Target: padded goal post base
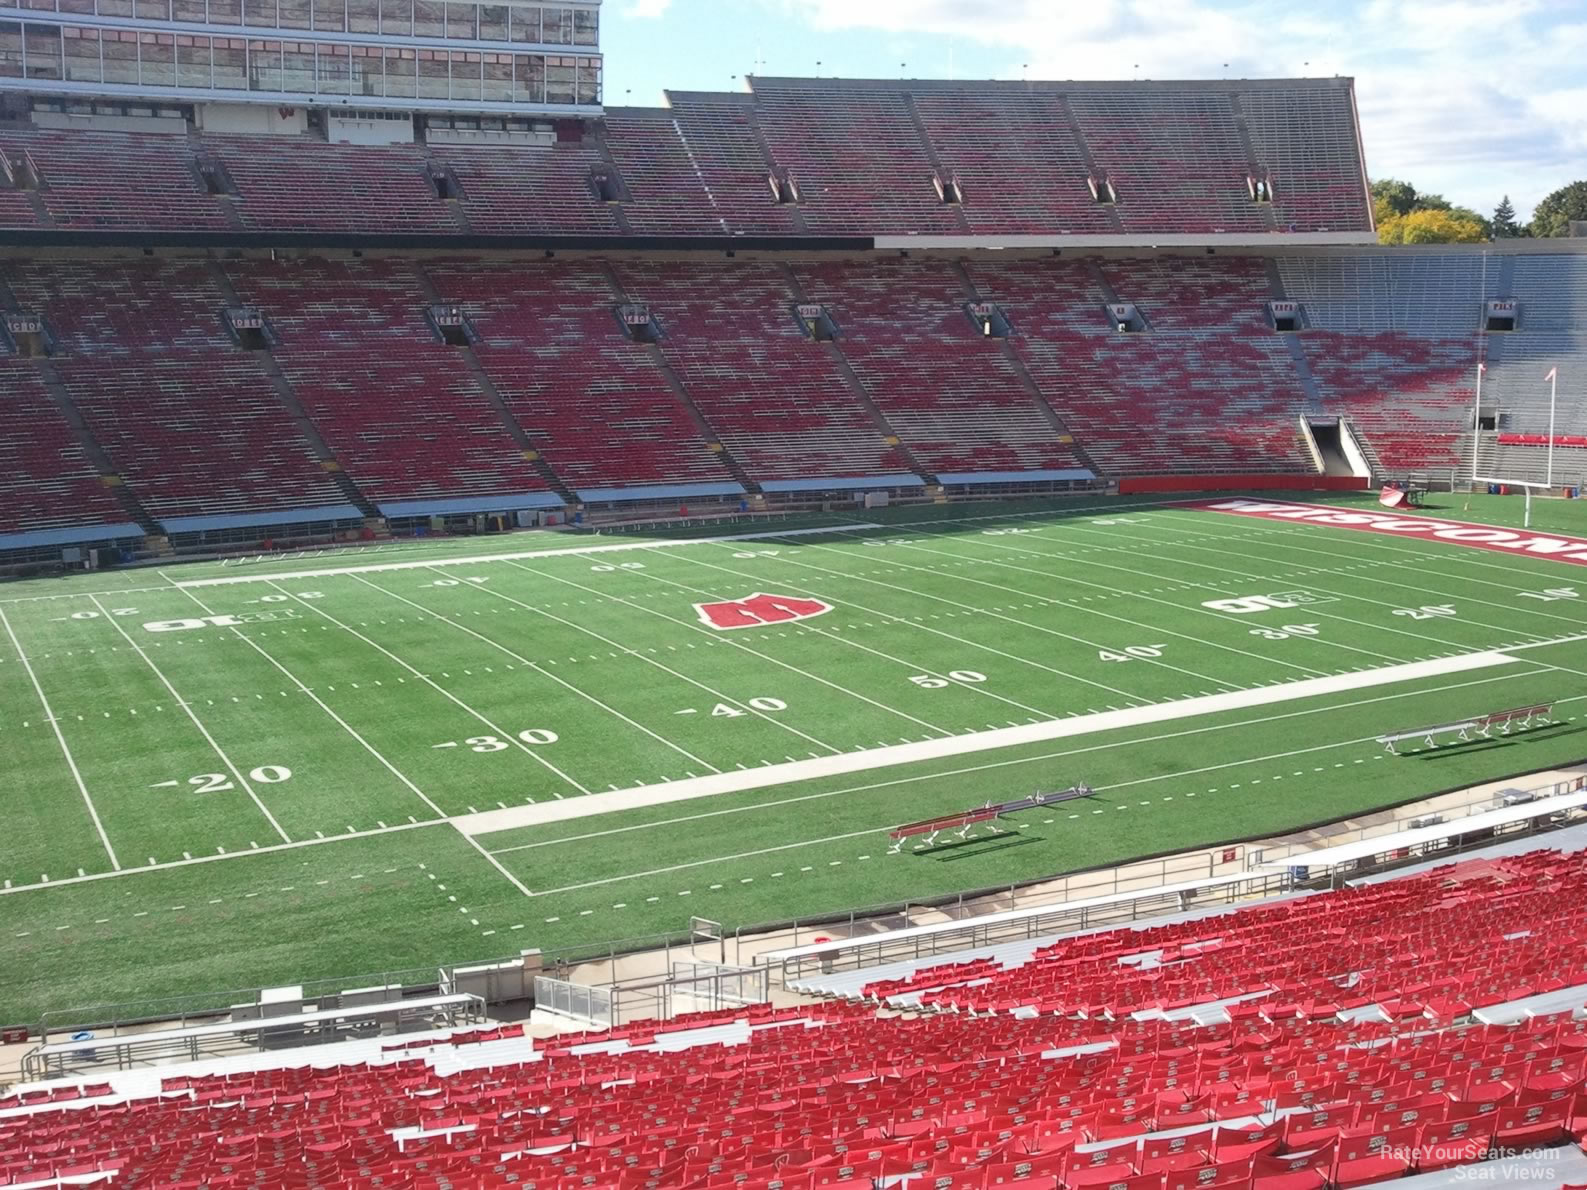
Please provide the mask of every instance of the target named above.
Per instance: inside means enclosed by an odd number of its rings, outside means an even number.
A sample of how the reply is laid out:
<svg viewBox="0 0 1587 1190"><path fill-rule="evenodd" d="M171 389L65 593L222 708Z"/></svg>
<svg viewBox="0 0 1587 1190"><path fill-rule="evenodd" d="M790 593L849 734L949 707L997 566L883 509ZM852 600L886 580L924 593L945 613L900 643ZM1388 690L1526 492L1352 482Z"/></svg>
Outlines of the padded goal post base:
<svg viewBox="0 0 1587 1190"><path fill-rule="evenodd" d="M954 837L965 840L976 826L985 825L994 834L1005 833L996 825L999 818L1022 811L1092 796L1093 791L1089 786L1082 784L1061 791L1045 792L1039 791L1027 797L1001 803L990 803L971 809L899 826L890 831L892 842L887 854L898 854L909 839L923 838L922 846L929 848L935 845L939 836L945 832L956 832Z"/></svg>

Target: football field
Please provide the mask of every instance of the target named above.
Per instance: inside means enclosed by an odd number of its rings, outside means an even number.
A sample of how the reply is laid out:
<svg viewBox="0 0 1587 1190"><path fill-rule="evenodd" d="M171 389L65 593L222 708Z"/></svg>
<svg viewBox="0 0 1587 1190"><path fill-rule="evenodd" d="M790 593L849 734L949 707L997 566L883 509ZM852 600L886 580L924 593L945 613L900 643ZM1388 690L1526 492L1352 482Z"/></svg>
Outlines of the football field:
<svg viewBox="0 0 1587 1190"><path fill-rule="evenodd" d="M1435 791L1577 760L1587 754L1577 720L1587 699L1587 573L1563 552L1472 529L1449 537L1252 515L1199 502L1093 501L946 506L646 533L539 533L30 581L0 587L0 744L6 814L0 844L0 1024L93 1005L490 958L684 930L691 914L738 926L986 887L1338 818ZM1022 813L1006 834L963 847L888 850L894 825L1084 782L1094 798ZM1554 724L1450 747L1386 755L1376 735L1547 701L1557 707ZM1434 516L1518 526L1519 501L1437 496ZM1587 533L1587 509L1540 503L1532 533ZM1363 497L1333 503L1384 513Z"/></svg>

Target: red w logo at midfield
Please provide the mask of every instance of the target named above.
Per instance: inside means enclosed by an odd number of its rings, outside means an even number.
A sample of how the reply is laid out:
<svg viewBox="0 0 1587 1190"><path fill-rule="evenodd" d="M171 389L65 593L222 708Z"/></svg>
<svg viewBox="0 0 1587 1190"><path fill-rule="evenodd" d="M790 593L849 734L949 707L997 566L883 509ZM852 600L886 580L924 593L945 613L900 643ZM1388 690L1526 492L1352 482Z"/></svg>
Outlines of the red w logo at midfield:
<svg viewBox="0 0 1587 1190"><path fill-rule="evenodd" d="M765 593L756 593L750 596L730 601L696 604L695 608L702 622L718 630L726 630L770 625L811 618L833 610L832 605L821 600Z"/></svg>

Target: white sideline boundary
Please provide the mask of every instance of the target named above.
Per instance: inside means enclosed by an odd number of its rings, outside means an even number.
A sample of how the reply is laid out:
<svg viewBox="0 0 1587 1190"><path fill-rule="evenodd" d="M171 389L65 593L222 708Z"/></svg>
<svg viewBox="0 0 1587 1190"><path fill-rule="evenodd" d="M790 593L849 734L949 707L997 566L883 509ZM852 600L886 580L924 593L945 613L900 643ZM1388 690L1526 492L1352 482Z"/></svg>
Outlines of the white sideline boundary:
<svg viewBox="0 0 1587 1190"><path fill-rule="evenodd" d="M310 580L328 577L423 569L447 566L469 566L562 556L575 557L598 553L657 550L697 545L850 532L854 529L883 529L888 527L871 521L823 526L734 534L647 541L620 542L579 547L572 546L496 554L434 559L196 579L180 581L161 573L173 586L183 589L284 581Z"/></svg>
<svg viewBox="0 0 1587 1190"><path fill-rule="evenodd" d="M101 819L61 728L59 719L55 714L30 662L4 611L0 609L0 623L11 642L41 704L64 758L113 869L119 872L122 868L107 835Z"/></svg>
<svg viewBox="0 0 1587 1190"><path fill-rule="evenodd" d="M602 792L563 801L540 803L455 817L449 821L468 838L513 829L864 771L1152 724L1514 664L1519 660L1502 651L1485 651L1328 676L987 731L766 766L655 785Z"/></svg>

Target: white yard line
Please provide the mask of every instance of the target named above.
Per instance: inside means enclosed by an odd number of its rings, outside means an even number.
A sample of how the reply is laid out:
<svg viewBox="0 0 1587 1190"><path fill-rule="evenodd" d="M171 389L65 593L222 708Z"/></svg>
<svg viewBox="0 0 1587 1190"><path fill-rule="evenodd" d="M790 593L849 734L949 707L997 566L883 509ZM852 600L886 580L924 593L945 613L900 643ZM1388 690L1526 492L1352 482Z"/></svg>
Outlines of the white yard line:
<svg viewBox="0 0 1587 1190"><path fill-rule="evenodd" d="M1148 633L1163 633L1198 644L1237 654L1260 662L1322 677L1327 671L1289 662L1172 629L1148 624L1112 613L1091 605L1059 599L960 575L965 582L976 582L1025 599L1034 599L1046 604L1070 609L1121 623ZM1134 599L1161 604L1180 611L1187 610L1181 605L1138 592L1118 592L1117 588L1076 578L1070 574L1059 576L1052 573L988 560L972 559L969 555L912 544L895 547L912 549L958 560L978 560L1049 580L1061 577L1062 581L1112 594L1120 593ZM1039 551L1021 551L1059 561L1068 561L1062 556ZM1177 579L1168 580L1161 575L1149 575L1153 580L1181 582ZM947 534L937 534L933 537L951 540ZM1088 547L1081 545L1082 550L1112 547ZM1012 549L1017 547L994 546L994 548Z"/></svg>
<svg viewBox="0 0 1587 1190"><path fill-rule="evenodd" d="M1397 693L1334 705L1206 726L1036 755L1028 755L938 772L925 777L910 775L876 782L643 823L625 825L497 849L494 855L595 839L730 814L745 813L888 788L911 786L925 779L972 775L999 769L1068 758L1093 752L1264 724L1379 703L1401 701L1407 696ZM260 848L159 863L151 866L91 874L0 889L0 897L104 880L138 876L197 865L244 860L256 856L447 825L456 826L467 819L448 821L432 820L264 846ZM1468 682L1451 683L1412 693L1428 695L1534 676L1553 668L1540 661L1541 669L1495 675ZM571 807L587 807L591 817L617 808L599 804L594 796L561 803ZM1522 646L1522 650L1586 638L1586 636ZM1559 699L1556 706L1587 699L1587 694ZM1227 768L1253 762L1249 759L1228 762ZM1183 774L1171 773L1160 775L1165 780ZM465 832L472 837L490 832Z"/></svg>
<svg viewBox="0 0 1587 1190"><path fill-rule="evenodd" d="M288 595L297 602L382 654L490 729L500 739L512 744L545 768L582 793L590 793L586 787L574 780L537 752L520 741L515 733L507 731L436 683L400 657L320 608L316 601L305 601L272 583L277 592ZM553 789L553 796L561 798L563 794Z"/></svg>
<svg viewBox="0 0 1587 1190"><path fill-rule="evenodd" d="M314 838L306 838L253 848L159 863L142 867L90 874L0 889L0 897L73 885L92 883L104 880L144 876L169 870L207 864L244 861L252 857L421 829L431 829L447 825L447 821L438 819Z"/></svg>
<svg viewBox="0 0 1587 1190"><path fill-rule="evenodd" d="M1390 537L1364 533L1323 523L1266 521L1243 517L1228 517L1229 520L1245 521L1260 531L1294 532L1301 533L1310 528L1337 529L1342 536L1327 538L1341 543L1352 538L1363 539L1362 545L1381 552L1389 552L1430 562L1447 562L1459 568L1479 568L1513 576L1517 573L1516 562L1535 563L1537 568L1527 574L1541 582L1570 581L1569 570L1563 572L1552 569L1553 564L1549 556L1519 553L1508 556L1501 562L1495 560L1502 556L1489 551L1472 549L1461 544L1424 537ZM1530 531L1503 525L1477 525L1468 521L1458 524L1524 534ZM1491 582L1461 574L1462 579ZM1434 518L1444 523L1456 523L1440 517ZM1546 537L1557 535L1544 532L1536 535ZM1428 546L1424 551L1410 547Z"/></svg>
<svg viewBox="0 0 1587 1190"><path fill-rule="evenodd" d="M1026 600L1035 600L1043 604L1069 607L1076 611L1084 612L1088 610L1082 606L981 579L965 574L955 576L958 581L978 585ZM983 609L983 614L1007 621L1029 630L1056 636L1103 651L1109 646L1048 627ZM1159 659L1142 658L1143 663L1181 674L1198 682L1231 689L1238 687L1237 683L1203 674ZM967 556L905 542L890 548L914 550L961 561L980 561ZM926 566L916 566L890 559L890 564L914 572L925 574L941 574ZM882 585L907 593L938 599L943 597L889 583ZM1071 575L1047 575L1046 577L1063 582L1078 582ZM818 548L835 553L842 557L853 557L847 551L828 546ZM847 572L815 567L810 563L796 562L835 575L847 576ZM1150 632L1169 631L1145 625L1136 625ZM1295 667L1320 676L1322 672L1301 667ZM1200 638L1189 637L1203 644L1212 644ZM974 606L955 603L955 606L968 607ZM1168 581L1157 575L1159 581Z"/></svg>
<svg viewBox="0 0 1587 1190"><path fill-rule="evenodd" d="M1378 661L1398 662L1402 659L1371 650L1349 645L1320 636L1293 638L1299 641L1308 642L1363 655ZM1153 596L1136 593L1132 597L1143 601L1162 604L1180 611L1190 611L1200 615L1212 617L1222 623L1228 623L1228 615L1196 605L1178 604ZM1039 570L993 559L985 559L986 564L1049 579L1060 579L1089 586L1099 586L1073 578L1070 574L1058 575L1051 571ZM982 542L987 548L1060 563L1066 561L1062 557L1047 551L987 542ZM1160 574L1089 559L1086 565L1101 569L1114 570L1144 578L1158 578ZM1234 594L1229 587L1181 578L1180 583L1226 598ZM1348 617L1328 614L1311 605L1307 613L1369 629L1382 627L1355 620ZM1129 550L1121 547L1092 547L1148 557L1172 567L1176 560L1158 558L1140 550ZM1282 579L1244 574L1245 578L1266 583L1282 583ZM1237 573L1224 568L1193 562L1187 565L1199 565L1206 569L1216 569L1221 574ZM1410 635L1419 640L1449 644L1411 633L1400 632L1401 635ZM1267 658L1269 664L1287 664L1272 658ZM1401 630L1383 627L1382 631L1397 632ZM947 556L962 557L966 555L950 554Z"/></svg>
<svg viewBox="0 0 1587 1190"><path fill-rule="evenodd" d="M1140 542L1132 542L1133 548L1122 546L1090 547L1162 563L1165 567L1190 566L1213 571L1220 577L1233 576L1253 582L1274 583L1294 581L1285 578L1256 574L1206 562L1160 556L1140 547ZM1457 649L1474 647L1386 625L1378 625L1323 610L1318 605L1308 605L1307 614L1361 628L1410 637L1420 642ZM1379 661L1395 662L1402 659L1378 651L1345 644L1322 636L1293 638L1361 654ZM1184 583L1221 597L1235 597L1238 593L1226 585L1181 578ZM1063 559L1047 551L995 544L988 547L1059 562ZM1149 578L1152 572L1091 559L1088 565ZM1334 596L1343 601L1353 599L1366 603L1380 602L1366 597L1347 595L1312 585L1309 589ZM1199 607L1186 608L1228 622L1226 614ZM1018 570L1029 570L1006 562L988 560L988 564ZM1276 566L1285 567L1283 560L1262 558ZM1244 560L1251 560L1248 554L1237 554Z"/></svg>
<svg viewBox="0 0 1587 1190"><path fill-rule="evenodd" d="M0 600L0 605L29 603L88 598L95 595L106 598L116 598L127 595L145 593L157 593L167 591L168 587L132 587L113 591L79 592L4 598Z"/></svg>
<svg viewBox="0 0 1587 1190"><path fill-rule="evenodd" d="M1371 542L1363 542L1372 545L1381 553L1396 555L1398 560L1373 562L1374 567L1408 568L1417 563L1445 560L1444 554L1396 549L1392 546L1379 546ZM1502 603L1462 594L1461 599L1495 608L1580 625L1581 618L1546 612L1534 604ZM1257 523L1249 530L1255 536L1271 538L1304 538L1308 531L1306 523L1287 525ZM1349 565L1361 562L1359 557L1309 546L1291 544L1286 540L1275 540L1271 542L1279 548L1328 558ZM1451 598L1448 588L1429 588L1383 578L1379 572L1366 577L1385 586L1398 587L1434 596L1440 600ZM1505 590L1514 597L1520 595L1517 588L1526 584L1513 579L1507 584L1462 573L1458 578L1460 582ZM1243 534L1198 534L1198 539L1237 543ZM1322 573L1335 573L1327 567L1312 563L1307 567ZM1442 575L1453 579L1456 575Z"/></svg>
<svg viewBox="0 0 1587 1190"><path fill-rule="evenodd" d="M221 747L191 707L143 648L125 631L118 618L111 615L97 597L90 598L104 620L112 625L128 644L145 662L168 691L176 704L180 706L220 760L284 842L292 842L291 838L261 799L238 767Z"/></svg>
<svg viewBox="0 0 1587 1190"><path fill-rule="evenodd" d="M742 701L676 670L638 651L586 627L553 614L544 609L481 586L473 586L474 589L540 615L566 627L584 633L601 642L611 649L650 665L726 703L830 752L838 752L837 748L788 724L771 717Z"/></svg>
<svg viewBox="0 0 1587 1190"><path fill-rule="evenodd" d="M1205 495L1180 499L1080 505L1050 505L1041 508L964 517L941 518L880 524L857 518L839 518L840 523L832 527L814 527L727 536L680 539L657 542L617 543L580 549L567 547L496 555L474 555L452 558L438 558L418 565L469 565L517 558L546 557L600 550L620 550L642 548L672 548L677 546L733 540L751 540L819 534L841 530L872 529L903 531L916 526L943 525L1051 517L1059 521L1093 512L1123 516L1145 511L1205 503ZM179 581L178 586L230 584L242 581L258 582L279 579L311 579L315 577L392 568L384 564L369 567L275 572L237 578L196 579ZM169 587L131 587L114 590L0 598L0 605L95 597L113 598L131 594L164 592ZM236 563L232 560L221 560L220 567ZM375 552L386 547L368 547L367 552ZM423 550L423 545L406 548Z"/></svg>
<svg viewBox="0 0 1587 1190"><path fill-rule="evenodd" d="M614 543L574 549L568 547L473 556L340 567L244 576L230 576L187 580L177 584L182 587L222 586L264 582L268 583L444 567L471 566L500 562L571 555L577 553L596 553L661 550L701 544L807 536L839 532L852 527L881 528L885 526L865 522L858 526L827 526L692 538Z"/></svg>
<svg viewBox="0 0 1587 1190"><path fill-rule="evenodd" d="M1096 744L946 770L924 777L913 775L782 798L776 798L643 822L610 827L497 848L492 853L498 855L582 842L696 822L724 816L751 813L904 786L915 787L925 780L977 775L997 769L1064 760L1093 753L1246 728L1380 704L1403 701L1408 695L1396 693L1332 704L1324 708L1311 708ZM1535 676L1553 667L1537 662L1542 668L1490 676L1464 682L1449 683L1414 692L1415 698ZM1180 777L1200 770L1176 770L1122 785ZM1281 758L1288 753L1230 761L1226 767ZM1559 700L1558 705L1587 699L1587 694ZM1345 746L1352 741L1336 741L1332 746Z"/></svg>
<svg viewBox="0 0 1587 1190"><path fill-rule="evenodd" d="M1518 659L1499 652L1483 652L1334 675L1033 724L781 764L646 787L600 793L574 801L509 808L453 819L455 825L466 834L477 835L614 811L634 809L831 776L1168 721L1519 663Z"/></svg>
<svg viewBox="0 0 1587 1190"><path fill-rule="evenodd" d="M704 627L697 622L684 620L613 594L541 571L511 563L516 567L536 576L564 584L606 600L657 616L678 627L683 627L718 643L734 647L764 662L777 666L945 736L954 734L946 729L870 698L799 667L746 645L729 635ZM715 598L708 593L646 571L642 577L697 594ZM829 634L822 634L831 639L846 644L854 643ZM1010 703L1034 714L1045 713L1014 703ZM790 622L790 627L809 628L805 623ZM869 649L878 656L888 656Z"/></svg>
<svg viewBox="0 0 1587 1190"><path fill-rule="evenodd" d="M444 614L365 580L360 577L359 581L379 592L443 623L467 634L518 662L528 669L563 687L607 714L625 723L713 773L721 771L709 762L668 740L592 695L504 645L466 626ZM480 589L471 585L470 589Z"/></svg>
<svg viewBox="0 0 1587 1190"><path fill-rule="evenodd" d="M1587 633L1581 633L1574 636L1545 641L1523 644L1511 647L1506 651L1517 652L1566 644L1587 641ZM1543 666L1550 670L1566 673L1581 677L1587 677L1587 671L1580 670L1535 659L1533 663ZM1558 702L1572 701L1569 699L1562 699Z"/></svg>
<svg viewBox="0 0 1587 1190"><path fill-rule="evenodd" d="M121 867L84 780L67 743L58 721L27 656L3 610L0 610L0 620L39 699L47 721L51 726L60 748L112 867L118 871Z"/></svg>
<svg viewBox="0 0 1587 1190"><path fill-rule="evenodd" d="M813 839L806 839L702 859L686 861L662 867L537 890L530 895L543 897L660 876L697 868L708 867L814 846L821 846L856 838L875 837L897 823L888 822L874 827ZM1364 736L1259 756L1250 757L1145 777L1095 788L1097 794L1168 780L1176 780L1235 768L1293 759L1297 757L1375 742L1376 736ZM500 849L489 854L501 855L523 850L536 845ZM547 845L561 840L549 840Z"/></svg>
<svg viewBox="0 0 1587 1190"><path fill-rule="evenodd" d="M1250 552L1197 544L1187 541L1173 541L1153 538L1146 541L1148 545L1199 551L1248 560L1252 559ZM1136 553L1169 564L1191 565L1255 580L1263 577L1231 569L1228 565L1168 557L1135 548L1123 552ZM1473 596L1459 595L1382 580L1372 575L1368 581L1382 582L1383 586L1401 586L1446 600L1456 598L1507 611L1526 610L1494 603ZM1343 592L1323 586L1312 586L1314 590L1346 600L1397 610L1398 604L1353 592ZM1342 577L1338 571L1306 563L1294 563L1264 555L1259 559L1282 566L1297 566L1302 570L1326 579L1330 575ZM1462 618L1461 623L1491 630L1502 635L1519 635L1540 638L1543 634ZM1401 631L1408 635L1456 647L1463 647L1457 642L1443 641L1422 634L1380 625L1379 629L1392 632ZM1106 530L1085 530L1107 536L1108 541L1128 541L1139 547L1140 539L1123 538ZM1374 626L1347 617L1331 616L1336 619L1368 627ZM1281 542L1273 542L1279 549L1298 549ZM1110 549L1125 550L1122 545Z"/></svg>
<svg viewBox="0 0 1587 1190"><path fill-rule="evenodd" d="M1515 561L1548 563L1556 560L1550 554L1519 549L1509 552L1503 564L1495 560L1507 551L1473 547L1473 543L1438 537L1434 528L1424 536L1404 536L1366 532L1321 520L1276 520L1238 515L1219 506L1227 502L1256 503L1267 506L1276 505L1309 513L1344 513L1409 521L1427 521L1438 527L1496 532L1516 538L1549 539L1559 543L1579 538L1576 534L1543 530L1528 530L1512 525L1471 521L1403 509L1388 512L1377 509L1334 505L1317 505L1282 499L1262 499L1251 501L1244 497L1230 497L1226 500L1202 500L1194 511L1211 513L1221 518L1244 520L1270 527L1289 525L1338 529L1353 536L1371 538L1381 544L1392 541L1409 545L1454 546L1450 553L1426 553L1427 557L1512 573ZM1534 572L1541 580L1566 581L1572 567L1562 572L1543 565Z"/></svg>
<svg viewBox="0 0 1587 1190"><path fill-rule="evenodd" d="M1580 642L1587 641L1587 632L1583 632L1564 637L1518 644L1506 647L1506 651L1516 652Z"/></svg>
<svg viewBox="0 0 1587 1190"><path fill-rule="evenodd" d="M492 854L473 837L464 834L465 840L493 867L508 880L526 897L531 897L535 895L519 878L514 875Z"/></svg>
<svg viewBox="0 0 1587 1190"><path fill-rule="evenodd" d="M965 647L992 654L1031 668L1035 668L1068 680L1105 691L1129 702L1142 703L1141 697L1124 690L985 644L980 643L908 618L858 603L845 597L841 605L916 631L921 631L950 640ZM1022 621L943 597L850 573L838 571L789 558L778 557L776 561L798 566L838 578L867 583L989 617L1032 628ZM692 557L682 558L690 564L720 571L763 585L766 580L759 576ZM827 598L807 587L794 593L816 598ZM1041 629L1071 640L1079 640L1057 631ZM1230 686L1225 681L1215 685Z"/></svg>
<svg viewBox="0 0 1587 1190"><path fill-rule="evenodd" d="M864 837L874 837L889 827L881 825L875 827L814 839L806 839L704 859L687 861L661 867L538 890L530 894L536 898L581 891L593 888L655 877L703 867L709 867L814 846L819 846Z"/></svg>
<svg viewBox="0 0 1587 1190"><path fill-rule="evenodd" d="M307 696L328 716L428 807L437 818L446 818L445 812L411 780L289 670L251 638L236 627L230 627L231 631L274 667L303 694ZM213 610L190 591L182 590L184 594L209 616L214 614Z"/></svg>

